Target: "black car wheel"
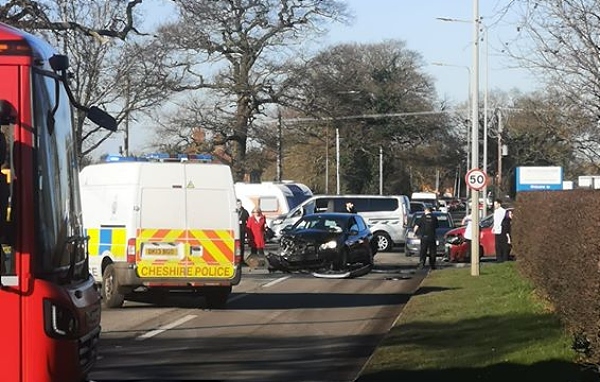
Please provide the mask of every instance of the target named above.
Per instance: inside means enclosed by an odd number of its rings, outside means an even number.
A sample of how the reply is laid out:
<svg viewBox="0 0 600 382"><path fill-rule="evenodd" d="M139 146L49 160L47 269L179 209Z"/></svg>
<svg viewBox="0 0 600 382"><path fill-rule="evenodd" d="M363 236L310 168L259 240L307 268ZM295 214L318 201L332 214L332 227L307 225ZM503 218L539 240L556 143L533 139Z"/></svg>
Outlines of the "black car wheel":
<svg viewBox="0 0 600 382"><path fill-rule="evenodd" d="M387 233L383 232L376 232L373 239L377 244L378 251L381 252L391 251L393 245L392 241L390 237Z"/></svg>

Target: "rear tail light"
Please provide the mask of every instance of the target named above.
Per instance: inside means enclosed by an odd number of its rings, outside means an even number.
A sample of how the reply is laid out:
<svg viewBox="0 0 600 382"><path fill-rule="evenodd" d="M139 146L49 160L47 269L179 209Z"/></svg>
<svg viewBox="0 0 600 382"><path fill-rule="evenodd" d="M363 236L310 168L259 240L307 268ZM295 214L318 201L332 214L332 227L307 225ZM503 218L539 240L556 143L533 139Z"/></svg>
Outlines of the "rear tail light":
<svg viewBox="0 0 600 382"><path fill-rule="evenodd" d="M134 238L129 238L127 244L127 253L126 255L127 263L134 264L136 261L136 239Z"/></svg>

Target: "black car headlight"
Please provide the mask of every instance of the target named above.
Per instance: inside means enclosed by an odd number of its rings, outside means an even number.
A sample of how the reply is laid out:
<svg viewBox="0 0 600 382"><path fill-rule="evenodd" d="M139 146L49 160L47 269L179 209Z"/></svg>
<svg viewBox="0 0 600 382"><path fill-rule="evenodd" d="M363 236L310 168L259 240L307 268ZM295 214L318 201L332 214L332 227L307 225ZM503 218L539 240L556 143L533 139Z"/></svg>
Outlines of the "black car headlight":
<svg viewBox="0 0 600 382"><path fill-rule="evenodd" d="M322 244L319 246L319 250L329 250L337 248L338 243L334 240L332 240Z"/></svg>

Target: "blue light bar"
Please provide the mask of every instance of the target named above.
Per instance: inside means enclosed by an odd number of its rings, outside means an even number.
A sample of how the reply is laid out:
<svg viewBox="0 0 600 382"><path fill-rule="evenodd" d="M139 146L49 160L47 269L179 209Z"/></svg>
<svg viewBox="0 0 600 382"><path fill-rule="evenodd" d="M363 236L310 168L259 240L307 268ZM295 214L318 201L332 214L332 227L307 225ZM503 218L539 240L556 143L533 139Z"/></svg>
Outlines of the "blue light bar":
<svg viewBox="0 0 600 382"><path fill-rule="evenodd" d="M147 159L142 158L126 156L128 157L126 157L119 155L114 154L112 155L108 155L105 160L105 162L131 162L140 161L144 161Z"/></svg>

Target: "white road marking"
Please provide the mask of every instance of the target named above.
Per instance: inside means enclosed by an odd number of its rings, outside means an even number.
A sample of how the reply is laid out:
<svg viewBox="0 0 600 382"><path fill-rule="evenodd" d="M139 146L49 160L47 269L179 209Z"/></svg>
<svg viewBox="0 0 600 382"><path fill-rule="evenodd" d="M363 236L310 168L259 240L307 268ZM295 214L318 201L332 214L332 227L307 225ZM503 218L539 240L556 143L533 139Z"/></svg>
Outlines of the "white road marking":
<svg viewBox="0 0 600 382"><path fill-rule="evenodd" d="M267 288L272 286L276 284L284 281L290 278L292 276L286 276L274 280L270 282L263 285L262 286L263 288Z"/></svg>
<svg viewBox="0 0 600 382"><path fill-rule="evenodd" d="M191 320L197 317L197 315L187 315L169 324L163 326L158 329L153 330L141 335L135 338L139 341L153 337L166 331L174 328L181 325L186 322Z"/></svg>

